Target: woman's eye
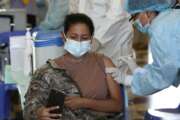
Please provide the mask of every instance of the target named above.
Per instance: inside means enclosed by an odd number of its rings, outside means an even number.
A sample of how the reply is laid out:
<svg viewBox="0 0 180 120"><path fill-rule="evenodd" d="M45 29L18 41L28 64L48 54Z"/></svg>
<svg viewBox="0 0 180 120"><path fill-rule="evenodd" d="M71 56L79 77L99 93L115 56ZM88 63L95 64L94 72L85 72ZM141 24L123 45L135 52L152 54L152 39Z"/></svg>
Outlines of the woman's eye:
<svg viewBox="0 0 180 120"><path fill-rule="evenodd" d="M76 37L74 36L70 36L71 39L76 39Z"/></svg>
<svg viewBox="0 0 180 120"><path fill-rule="evenodd" d="M88 40L90 38L81 38L84 40Z"/></svg>

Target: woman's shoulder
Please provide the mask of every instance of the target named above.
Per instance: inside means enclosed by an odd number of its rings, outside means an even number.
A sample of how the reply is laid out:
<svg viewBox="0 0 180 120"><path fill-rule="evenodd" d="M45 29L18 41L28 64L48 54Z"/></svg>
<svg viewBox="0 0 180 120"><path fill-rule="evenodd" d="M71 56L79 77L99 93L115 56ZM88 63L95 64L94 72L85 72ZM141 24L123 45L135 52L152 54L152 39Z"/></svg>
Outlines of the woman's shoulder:
<svg viewBox="0 0 180 120"><path fill-rule="evenodd" d="M103 61L104 59L104 63L106 68L109 67L115 67L114 63L112 61L109 57L105 56L104 55Z"/></svg>
<svg viewBox="0 0 180 120"><path fill-rule="evenodd" d="M41 76L41 77L45 75L54 73L56 69L57 71L57 69L60 70L59 66L56 62L56 59L50 59L46 62L47 63L38 68L37 69L33 75L34 77Z"/></svg>
<svg viewBox="0 0 180 120"><path fill-rule="evenodd" d="M103 63L104 61L104 66L107 67L115 67L115 66L112 61L111 58L110 58L107 56L101 53L94 53L96 52L92 53L93 54L99 58L102 59Z"/></svg>
<svg viewBox="0 0 180 120"><path fill-rule="evenodd" d="M95 56L96 58L100 58L103 59L107 57L104 55L105 54L95 52L90 52L91 57L92 56Z"/></svg>
<svg viewBox="0 0 180 120"><path fill-rule="evenodd" d="M34 80L42 80L42 79L47 73L48 75L51 68L47 62L46 64L45 64L42 66L36 69L36 70L33 74L31 79Z"/></svg>

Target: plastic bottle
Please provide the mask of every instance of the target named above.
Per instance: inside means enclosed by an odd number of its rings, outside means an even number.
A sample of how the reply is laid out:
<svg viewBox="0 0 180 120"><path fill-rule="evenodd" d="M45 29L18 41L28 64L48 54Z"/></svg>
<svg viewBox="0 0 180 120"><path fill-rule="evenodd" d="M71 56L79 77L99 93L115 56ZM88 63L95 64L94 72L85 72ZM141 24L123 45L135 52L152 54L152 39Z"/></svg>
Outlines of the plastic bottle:
<svg viewBox="0 0 180 120"><path fill-rule="evenodd" d="M25 76L26 75L30 75L30 74L32 70L32 47L33 45L32 38L30 30L30 28L27 28L26 31L26 43L25 56L24 71Z"/></svg>

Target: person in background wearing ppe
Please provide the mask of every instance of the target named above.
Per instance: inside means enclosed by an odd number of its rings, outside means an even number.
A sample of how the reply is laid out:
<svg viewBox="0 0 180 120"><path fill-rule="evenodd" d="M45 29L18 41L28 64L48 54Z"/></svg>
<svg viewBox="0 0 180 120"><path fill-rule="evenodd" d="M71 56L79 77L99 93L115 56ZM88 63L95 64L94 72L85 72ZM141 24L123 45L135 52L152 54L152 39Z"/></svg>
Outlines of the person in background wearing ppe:
<svg viewBox="0 0 180 120"><path fill-rule="evenodd" d="M39 25L45 18L48 8L48 0L36 0L37 10L38 11L37 16L38 14L37 19L37 25Z"/></svg>
<svg viewBox="0 0 180 120"><path fill-rule="evenodd" d="M114 66L111 60L107 57L101 54L98 54L94 52L90 52L92 40L94 32L94 28L93 23L89 17L83 14L70 14L65 18L64 27L64 33L62 36L64 37L65 43L64 47L67 52L62 56L53 60L48 61L48 63L37 70L33 77L27 93L25 97L26 98L24 110L24 114L25 120L108 120L121 120L119 112L121 112L122 108L122 97L120 91L120 87L118 83L109 75L105 73L105 68ZM52 113L53 110L58 109L56 106L52 107L47 107L48 95L53 88L66 94L62 115ZM59 119L55 119L54 117L60 117Z"/></svg>
<svg viewBox="0 0 180 120"><path fill-rule="evenodd" d="M173 85L177 87L180 83L180 54L179 56L180 50L179 48L180 44L180 28L179 30L180 22L180 9L170 9L175 3L177 1L169 0L127 0L125 5L128 12L133 15L134 24L138 30L149 35L150 39L150 48L152 53L153 63L147 65L143 68L138 67L131 59L124 59L124 62L128 64L133 74L134 75L128 75L125 80L121 80L115 72L113 72L114 77L121 83L130 85L133 92L137 95L149 95Z"/></svg>
<svg viewBox="0 0 180 120"><path fill-rule="evenodd" d="M58 30L62 30L63 28L63 24L65 16L69 13L69 0L46 0L44 1L40 0L36 0L38 6L39 5L45 5L45 3L48 4L48 11L47 11L45 19L40 23L39 29L44 31L48 31L52 30L53 31Z"/></svg>
<svg viewBox="0 0 180 120"><path fill-rule="evenodd" d="M130 59L124 59L123 61L128 64L128 65L131 70L133 75L128 75L125 80L120 79L120 78L116 72L112 74L119 82L123 84L130 85L133 93L137 95L149 95L153 94L150 98L150 108L145 115L145 120L152 120L156 119L159 120L164 118L168 120L177 120L180 118L179 109L178 105L180 105L179 97L180 71L180 54L179 56L180 50L179 48L180 44L180 28L179 30L180 22L180 9L174 9L170 8L175 6L176 0L126 0L126 3L125 3L127 11L132 15L132 20L134 20L134 24L138 30L149 35L150 40L149 45L152 55L153 60L152 64L145 65L143 69L139 67ZM167 94L163 94L164 91L169 92L166 88L168 88L171 92L173 89L175 95L174 96ZM159 99L166 98L170 95L174 100L166 99L168 100L162 99L164 104L159 103ZM171 84L172 85L178 88L170 89ZM160 91L163 90L161 94L157 91ZM166 100L169 103L165 103ZM153 93L157 93L155 95ZM157 95L159 94L159 98Z"/></svg>

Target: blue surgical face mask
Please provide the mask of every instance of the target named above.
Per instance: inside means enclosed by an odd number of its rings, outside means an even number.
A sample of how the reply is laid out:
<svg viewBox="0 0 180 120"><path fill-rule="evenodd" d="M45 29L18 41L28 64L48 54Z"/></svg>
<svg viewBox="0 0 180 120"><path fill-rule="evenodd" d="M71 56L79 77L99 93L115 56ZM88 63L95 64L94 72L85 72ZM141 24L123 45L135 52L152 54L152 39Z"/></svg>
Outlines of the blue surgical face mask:
<svg viewBox="0 0 180 120"><path fill-rule="evenodd" d="M66 41L64 48L66 50L71 54L76 57L80 57L84 55L86 53L91 50L91 40L88 40L80 42L72 39L67 38Z"/></svg>
<svg viewBox="0 0 180 120"><path fill-rule="evenodd" d="M140 32L144 33L148 33L148 31L150 24L149 23L144 26L142 24L138 18L136 21L135 19L134 25Z"/></svg>

